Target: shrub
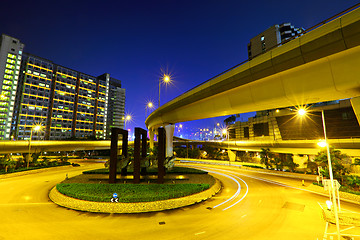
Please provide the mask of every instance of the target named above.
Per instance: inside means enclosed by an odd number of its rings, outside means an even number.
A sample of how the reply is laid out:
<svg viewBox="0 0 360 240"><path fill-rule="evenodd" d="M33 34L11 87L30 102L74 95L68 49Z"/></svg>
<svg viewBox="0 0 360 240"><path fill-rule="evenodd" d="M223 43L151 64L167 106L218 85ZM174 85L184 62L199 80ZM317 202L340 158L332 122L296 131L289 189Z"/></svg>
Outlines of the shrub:
<svg viewBox="0 0 360 240"><path fill-rule="evenodd" d="M345 182L347 186L351 187L353 190L358 191L359 191L360 185L360 177L358 176L353 175L350 175L346 176Z"/></svg>
<svg viewBox="0 0 360 240"><path fill-rule="evenodd" d="M172 169L167 171L167 173L180 174L207 174L207 172L205 171L200 170L191 168L179 167L173 167ZM84 171L83 174L109 174L109 169L105 168L101 168L103 169L98 169L94 170ZM158 171L157 168L149 168L147 172L151 174L157 174ZM121 173L119 169L117 172L119 174ZM128 172L131 173L134 171L132 170Z"/></svg>

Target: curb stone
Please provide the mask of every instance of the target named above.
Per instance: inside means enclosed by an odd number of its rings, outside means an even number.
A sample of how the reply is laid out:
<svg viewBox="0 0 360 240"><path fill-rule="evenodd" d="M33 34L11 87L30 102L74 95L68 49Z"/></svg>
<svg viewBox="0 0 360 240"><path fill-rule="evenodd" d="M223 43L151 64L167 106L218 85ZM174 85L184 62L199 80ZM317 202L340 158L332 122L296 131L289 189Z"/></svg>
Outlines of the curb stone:
<svg viewBox="0 0 360 240"><path fill-rule="evenodd" d="M221 187L221 183L217 178L215 184L208 189L199 193L194 194L184 197L172 199L150 202L126 203L97 202L82 200L69 197L60 193L56 188L56 186L50 191L49 196L52 201L56 204L64 207L76 210L91 212L104 213L137 213L152 212L161 211L179 208L187 206L201 202L210 198L220 191Z"/></svg>

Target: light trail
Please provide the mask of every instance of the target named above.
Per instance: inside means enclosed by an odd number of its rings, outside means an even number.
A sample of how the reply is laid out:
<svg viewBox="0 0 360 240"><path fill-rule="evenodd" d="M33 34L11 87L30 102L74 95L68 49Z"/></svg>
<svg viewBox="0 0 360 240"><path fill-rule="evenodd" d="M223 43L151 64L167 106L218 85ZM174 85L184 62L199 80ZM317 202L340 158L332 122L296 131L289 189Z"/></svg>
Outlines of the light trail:
<svg viewBox="0 0 360 240"><path fill-rule="evenodd" d="M230 206L222 210L224 211L234 206L240 202L247 196L249 188L245 181L239 177L236 176L231 174L231 176L235 176L233 177L237 178L243 182L246 186L246 191L243 197L239 200Z"/></svg>
<svg viewBox="0 0 360 240"><path fill-rule="evenodd" d="M236 192L232 197L221 203L213 207L214 208L216 208L230 201L235 198L240 194L241 188L239 181L238 181L234 178L230 176L219 172L208 170L207 171L209 172L221 175L233 180L234 181L237 183L238 187L237 191Z"/></svg>
<svg viewBox="0 0 360 240"><path fill-rule="evenodd" d="M196 168L206 169L206 171L224 176L236 182L238 186L238 188L236 192L232 197L221 203L213 207L214 208L216 208L226 203L227 203L235 198L240 194L241 188L240 182L236 179L238 179L244 183L246 187L246 191L243 197L231 205L223 209L223 211L229 209L239 203L247 196L249 188L247 184L244 180L239 177L235 175L232 175L235 173L230 171L224 170L220 170L223 171L233 173L228 175L217 171L219 171L219 169L218 169L206 167L193 166L192 164L192 167L198 167Z"/></svg>

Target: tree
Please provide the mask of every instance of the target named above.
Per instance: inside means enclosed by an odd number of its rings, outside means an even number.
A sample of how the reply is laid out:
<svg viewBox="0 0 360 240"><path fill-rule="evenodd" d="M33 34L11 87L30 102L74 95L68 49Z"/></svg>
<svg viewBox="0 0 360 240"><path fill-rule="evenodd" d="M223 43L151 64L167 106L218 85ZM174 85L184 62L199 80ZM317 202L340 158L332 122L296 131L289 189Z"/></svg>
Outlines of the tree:
<svg viewBox="0 0 360 240"><path fill-rule="evenodd" d="M335 179L339 180L342 185L344 181L344 176L350 172L349 168L344 165L345 161L350 158L347 154L342 154L341 151L330 148L330 156L332 165L333 175ZM327 154L327 150L322 150L316 155L315 159L314 159L317 164L323 168L322 172L325 177L329 177L328 161Z"/></svg>
<svg viewBox="0 0 360 240"><path fill-rule="evenodd" d="M358 191L359 191L360 187L360 177L358 176L352 175L350 175L346 177L346 184L352 188L353 190Z"/></svg>
<svg viewBox="0 0 360 240"><path fill-rule="evenodd" d="M315 174L318 168L318 164L315 162L309 160L306 162L307 168L307 170L309 170L311 174Z"/></svg>
<svg viewBox="0 0 360 240"><path fill-rule="evenodd" d="M233 115L229 117L224 120L225 125L227 126L231 123L234 123L236 121L236 117L237 116Z"/></svg>
<svg viewBox="0 0 360 240"><path fill-rule="evenodd" d="M210 146L205 146L203 150L207 152L207 158L212 159L220 160L221 159L223 154L222 154L221 150L218 149Z"/></svg>
<svg viewBox="0 0 360 240"><path fill-rule="evenodd" d="M274 165L275 165L276 170L282 170L283 168L283 162L281 158L280 157L277 157L273 158L270 162Z"/></svg>
<svg viewBox="0 0 360 240"><path fill-rule="evenodd" d="M285 161L284 166L287 166L292 173L293 171L294 173L295 169L300 165L296 163L293 161L293 154L287 154L286 157Z"/></svg>
<svg viewBox="0 0 360 240"><path fill-rule="evenodd" d="M270 160L273 156L273 155L270 150L269 148L261 148L262 151L260 153L261 159L261 163L265 165L268 170L271 166Z"/></svg>

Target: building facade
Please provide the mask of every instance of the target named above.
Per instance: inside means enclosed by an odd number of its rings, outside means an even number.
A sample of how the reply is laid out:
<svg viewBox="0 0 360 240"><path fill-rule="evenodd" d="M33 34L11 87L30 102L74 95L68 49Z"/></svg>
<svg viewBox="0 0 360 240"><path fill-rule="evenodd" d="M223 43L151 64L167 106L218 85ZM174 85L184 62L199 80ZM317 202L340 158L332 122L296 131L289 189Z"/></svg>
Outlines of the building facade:
<svg viewBox="0 0 360 240"><path fill-rule="evenodd" d="M8 139L12 139L11 133L12 121L14 115L15 101L19 78L22 56L24 45L19 39L14 38L7 35L3 34L0 39L0 86L1 90L0 97L0 140Z"/></svg>
<svg viewBox="0 0 360 240"><path fill-rule="evenodd" d="M24 139L46 139L53 140L95 137L99 139L105 139L109 134L111 125L107 126L109 117L118 121L117 116L124 116L125 90L121 90L123 101L113 103L109 95L112 88L121 89L121 85L121 81L110 77L108 73L96 77L62 66L51 61L28 53L23 53L24 45L18 40L2 34L0 66L0 71L4 73L0 79L1 84L3 90L0 99L0 139ZM34 125L42 125L42 131L32 133ZM114 111L108 112L110 105L116 108L116 116L112 115ZM116 82L115 86L110 85ZM124 126L118 123L119 127Z"/></svg>
<svg viewBox="0 0 360 240"><path fill-rule="evenodd" d="M230 139L234 140L269 141L296 140L317 140L324 139L324 135L321 114L321 110L324 110L327 134L328 139L348 139L360 137L360 127L356 116L349 100L343 100L339 101L335 101L315 104L309 108L309 114L305 117L298 116L296 109L284 108L258 112L255 117L249 118L247 122L237 122L229 127Z"/></svg>
<svg viewBox="0 0 360 240"><path fill-rule="evenodd" d="M251 39L248 45L248 58L251 59L261 54L283 42L297 35L297 34L301 34L304 30L303 28L296 28L290 23L284 23L280 25L274 25L269 28L263 32Z"/></svg>
<svg viewBox="0 0 360 240"><path fill-rule="evenodd" d="M121 88L121 82L113 78L110 78L109 99L109 104L107 112L107 124L108 128L116 127L119 128L124 129L125 113L124 115L125 109L124 110L125 102L125 89ZM107 131L107 138L110 137L110 131Z"/></svg>

